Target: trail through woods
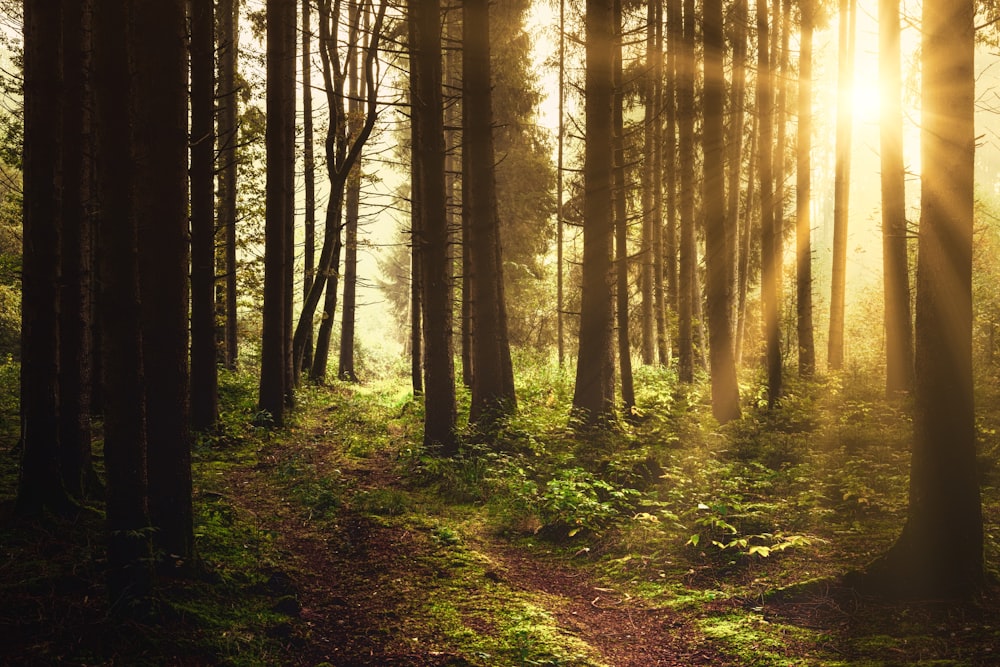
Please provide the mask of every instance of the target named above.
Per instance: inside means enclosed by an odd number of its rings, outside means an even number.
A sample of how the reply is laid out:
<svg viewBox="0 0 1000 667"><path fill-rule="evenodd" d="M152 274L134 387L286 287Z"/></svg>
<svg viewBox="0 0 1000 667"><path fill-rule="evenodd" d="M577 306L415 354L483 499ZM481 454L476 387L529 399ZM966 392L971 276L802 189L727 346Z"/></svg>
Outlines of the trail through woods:
<svg viewBox="0 0 1000 667"><path fill-rule="evenodd" d="M392 498L405 490L391 451L380 451L367 458L345 457L342 444L326 438L322 423L266 450L256 465L243 466L228 476L230 501L256 519L262 530L273 531L288 565L271 573L267 585L298 618L288 630L287 649L295 664L374 665L559 664L631 666L734 665L713 649L684 615L654 608L598 581L583 568L557 562L540 547L519 546L482 532L443 531L438 522L446 518L429 516L421 520L400 519L391 506L361 508L371 498ZM512 614L525 613L535 617L523 630L523 647L505 648L497 637L497 650L509 653L465 655L447 640L456 628L441 628L442 619L421 617L429 601L434 608L456 607L465 632L488 636L505 632L500 626ZM313 511L285 495L304 480L289 479L289 486L277 489L271 480L275 470L292 467L313 478L333 480L353 496L324 521ZM552 651L552 662L527 663L528 653Z"/></svg>

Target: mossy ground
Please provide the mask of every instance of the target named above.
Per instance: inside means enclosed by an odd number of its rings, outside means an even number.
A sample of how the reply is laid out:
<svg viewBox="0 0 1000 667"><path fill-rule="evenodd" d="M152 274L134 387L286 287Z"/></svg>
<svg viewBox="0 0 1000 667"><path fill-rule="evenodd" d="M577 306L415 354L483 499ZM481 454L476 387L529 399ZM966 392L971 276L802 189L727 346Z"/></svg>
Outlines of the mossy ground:
<svg viewBox="0 0 1000 667"><path fill-rule="evenodd" d="M835 380L791 386L780 408L771 412L750 406L742 420L721 428L713 422L700 385L680 390L669 373L641 371L640 417L616 431L583 436L567 425L570 377L540 364L519 378L519 412L487 434L464 430L462 456L442 461L420 447L421 406L398 381L306 389L289 428L273 432L253 428L253 382L242 375L224 377L225 413L218 434L201 440L195 450L195 494L198 565L183 576L159 581L155 619L126 622L109 613L102 586L103 536L100 502L70 521L50 517L28 524L7 515L0 528L0 664L444 665L990 665L1000 663L1000 609L994 585L973 602L897 604L862 598L840 585L840 574L863 565L893 542L905 513L909 428L905 404L885 402L874 385L843 386ZM992 574L998 561L997 431L1000 415L986 409L979 420L988 563ZM0 456L1 499L8 507L16 481L16 454ZM984 387L983 406L995 395Z"/></svg>

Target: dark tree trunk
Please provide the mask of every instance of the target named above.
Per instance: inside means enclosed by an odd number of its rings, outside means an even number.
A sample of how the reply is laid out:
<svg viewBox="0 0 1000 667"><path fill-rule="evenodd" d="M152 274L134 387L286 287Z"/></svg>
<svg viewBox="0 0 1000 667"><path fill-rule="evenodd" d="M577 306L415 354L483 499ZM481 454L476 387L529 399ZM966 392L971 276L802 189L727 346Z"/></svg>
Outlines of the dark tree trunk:
<svg viewBox="0 0 1000 667"><path fill-rule="evenodd" d="M733 287L731 270L733 251L730 246L734 235L729 232L730 222L726 217L725 181L724 108L725 87L723 57L725 45L722 0L704 0L704 51L705 55L704 102L705 113L703 134L704 148L704 182L708 323L710 339L709 343L713 414L721 424L740 417L739 392L733 355L731 309Z"/></svg>
<svg viewBox="0 0 1000 667"><path fill-rule="evenodd" d="M215 186L214 150L215 146L214 121L215 106L214 85L214 2L201 1L191 3L191 302L191 424L193 429L201 431L212 427L218 416L218 380L215 312L215 265L216 253L214 196Z"/></svg>
<svg viewBox="0 0 1000 667"><path fill-rule="evenodd" d="M292 181L293 147L288 141L289 130L294 131L294 115L288 116L289 99L294 99L294 77L287 74L289 62L294 68L294 46L287 41L287 24L295 18L295 0L267 0L267 123L265 140L267 155L264 297L262 315L263 321L259 409L268 414L274 426L280 427L284 425L285 395L291 388L286 387L285 350L285 301L292 296L286 293L286 249L288 221L293 212L286 207Z"/></svg>
<svg viewBox="0 0 1000 667"><path fill-rule="evenodd" d="M470 258L474 273L472 302L474 329L472 344L473 377L470 422L489 427L502 415L515 409L516 404L506 319L503 269L500 244L500 224L497 203L493 130L490 51L489 0L468 0L463 5L463 39L462 44L463 74L463 160L466 164L463 203L467 207L469 223Z"/></svg>
<svg viewBox="0 0 1000 667"><path fill-rule="evenodd" d="M362 160L360 156L352 168L346 187L346 206L344 284L340 343L337 378L354 382L358 381L354 366L355 323L356 319L357 251L362 169ZM348 122L355 125L362 110L362 101L359 96L359 81L358 60L355 55L347 64L348 92ZM353 23L358 20L356 15L361 9L353 2L350 6L353 15L349 20Z"/></svg>
<svg viewBox="0 0 1000 667"><path fill-rule="evenodd" d="M680 239L678 251L678 310L679 324L678 347L679 380L690 384L694 376L694 353L693 334L695 301L694 276L696 267L694 227L695 205L694 197L695 183L694 179L695 157L694 132L694 47L695 33L694 0L683 0L683 30L675 64L677 71L677 121L679 138L680 190Z"/></svg>
<svg viewBox="0 0 1000 667"><path fill-rule="evenodd" d="M614 41L613 50L613 106L612 110L614 167L612 187L615 243L616 317L619 372L621 377L622 399L625 416L629 417L633 414L635 406L635 395L632 368L629 323L628 251L627 247L628 223L625 174L624 123L623 113L624 97L622 67L622 11L621 0L613 0ZM651 306L651 282L648 287ZM644 320L643 326L644 338L646 333ZM652 337L652 325L648 333ZM651 281L652 276L651 270L648 276Z"/></svg>
<svg viewBox="0 0 1000 667"><path fill-rule="evenodd" d="M801 0L801 30L799 68L796 186L797 213L796 226L796 278L797 312L798 366L800 377L808 378L813 376L815 371L815 353L813 319L812 285L811 204L811 185L812 107L812 52L814 25L813 20L814 0Z"/></svg>
<svg viewBox="0 0 1000 667"><path fill-rule="evenodd" d="M665 163L662 171L665 180L664 189L666 193L666 220L663 244L665 279L667 294L667 309L671 315L672 325L679 317L678 225L677 166L677 92L678 76L677 59L683 37L681 26L682 13L681 0L667 0L667 29L666 69L663 101L666 127L662 144ZM679 331L671 340L679 351Z"/></svg>
<svg viewBox="0 0 1000 667"><path fill-rule="evenodd" d="M841 370L844 362L844 332L847 242L851 157L852 113L850 92L853 80L854 60L854 43L856 12L856 0L840 0L839 58L835 180L834 210L833 253L828 351L828 365L831 370Z"/></svg>
<svg viewBox="0 0 1000 667"><path fill-rule="evenodd" d="M189 266L187 188L187 31L184 0L160 0L136 3L132 53L135 67L133 112L142 122L134 123L133 169L136 179L133 194L138 227L139 265L144 379L146 391L148 502L154 545L163 556L188 560L193 552L189 415L188 334L188 272Z"/></svg>
<svg viewBox="0 0 1000 667"><path fill-rule="evenodd" d="M588 0L586 4L586 60L585 93L586 137L584 179L584 237L579 348L573 406L585 425L594 426L612 419L614 415L614 362L612 340L614 304L612 274L613 270L612 253L613 232L612 179L613 153L612 146L613 58L614 25L612 0Z"/></svg>
<svg viewBox="0 0 1000 667"><path fill-rule="evenodd" d="M750 255L755 217L755 186L758 179L755 171L757 164L760 144L758 131L759 123L758 113L754 113L751 122L751 140L748 170L746 200L739 232L739 247L737 269L737 329L735 347L735 359L738 366L742 364L742 360L747 310L747 301L750 279Z"/></svg>
<svg viewBox="0 0 1000 667"><path fill-rule="evenodd" d="M732 46L732 84L730 90L730 111L731 117L727 137L727 186L726 211L728 242L732 251L727 264L727 279L730 285L729 304L733 336L738 335L738 269L743 250L739 242L740 220L740 202L742 189L744 132L745 126L748 7L747 0L738 0L734 3L730 35Z"/></svg>
<svg viewBox="0 0 1000 667"><path fill-rule="evenodd" d="M236 224L237 218L237 173L238 109L239 97L236 78L238 47L238 27L239 3L234 0L219 0L218 13L218 60L219 74L218 87L219 109L218 119L219 189L219 227L224 230L224 257L223 266L225 303L224 316L225 365L230 370L235 369L238 355L237 280Z"/></svg>
<svg viewBox="0 0 1000 667"><path fill-rule="evenodd" d="M104 386L104 453L107 491L106 522L108 533L108 593L113 606L127 613L129 601L147 597L151 581L149 531L146 492L146 430L138 265L138 239L133 197L135 172L129 127L133 116L128 103L131 92L128 28L132 1L98 0L94 3L94 66L95 118L100 148L98 165L100 292L100 321Z"/></svg>
<svg viewBox="0 0 1000 667"><path fill-rule="evenodd" d="M879 61L882 96L880 137L882 204L883 260L886 344L886 392L890 396L913 388L913 344L910 310L909 274L905 202L905 177L902 132L903 119L900 104L900 32L899 0L881 0L879 6L880 55Z"/></svg>
<svg viewBox="0 0 1000 667"><path fill-rule="evenodd" d="M563 175L564 169L565 125L564 119L565 93L565 0L559 0L559 63L558 110L557 185L556 189L557 207L557 354L559 368L563 368L565 356L564 251L564 205L563 201L564 191Z"/></svg>
<svg viewBox="0 0 1000 667"><path fill-rule="evenodd" d="M62 200L60 147L61 109L65 98L60 48L51 48L51 40L61 34L62 2L37 3L27 2L24 8L24 133L23 176L24 182L21 353L21 434L22 456L17 501L18 513L39 514L46 508L60 512L68 511L70 503L60 479L59 424L55 418L59 413L59 340L60 220Z"/></svg>
<svg viewBox="0 0 1000 667"><path fill-rule="evenodd" d="M416 159L413 168L419 170L417 200L420 206L419 256L422 285L425 402L424 443L427 448L439 450L445 456L458 452L455 431L456 415L452 331L451 274L448 248L449 236L444 172L445 160L441 58L441 9L439 0L410 1L408 7L411 24L411 95L415 142L413 148Z"/></svg>
<svg viewBox="0 0 1000 667"><path fill-rule="evenodd" d="M659 119L659 110L655 104L657 97L656 90L658 83L655 78L657 71L655 65L658 59L656 35L657 31L657 2L647 2L647 20L645 42L645 69L643 81L643 161L641 175L642 219L640 252L641 258L639 288L641 303L641 352L643 365L654 364L657 341L656 335L654 289L654 265L660 249L654 249L654 215L659 212L654 210L655 153L659 150L655 129ZM616 74L620 86L621 69L620 42L619 38ZM619 107L616 102L616 116Z"/></svg>
<svg viewBox="0 0 1000 667"><path fill-rule="evenodd" d="M971 0L925 0L923 5L922 40L921 216L918 246L916 313L916 359L914 425L908 516L900 538L884 557L870 566L862 584L895 597L966 597L984 585L983 519L977 470L972 357L972 271L975 128L974 6Z"/></svg>
<svg viewBox="0 0 1000 667"><path fill-rule="evenodd" d="M62 110L62 136L60 147L62 164L61 277L59 325L59 437L61 478L65 488L71 495L81 498L99 485L92 463L91 445L92 325L92 230L93 224L91 196L92 160L88 143L91 138L91 105L88 90L90 39L90 2L63 2L62 62L64 81L64 104Z"/></svg>
<svg viewBox="0 0 1000 667"><path fill-rule="evenodd" d="M314 281L316 268L315 253L316 206L313 105L312 101L311 0L302 0L301 20L302 24L302 47L301 62L303 85L302 97L303 115L304 244L303 300L306 299ZM313 358L313 321L310 317L305 323L302 368L311 367Z"/></svg>
<svg viewBox="0 0 1000 667"><path fill-rule="evenodd" d="M653 287L654 317L656 329L657 353L658 361L661 366L667 366L670 361L670 333L666 317L667 309L665 294L666 269L663 210L664 135L662 114L664 110L663 53L664 44L663 7L662 0L653 0L655 11L654 17L655 31L654 60L652 73L653 81L653 95L652 106L656 111L653 127L653 141L654 145L652 171L652 217ZM674 157L672 148L668 156L672 165ZM669 103L672 110L673 100L672 94Z"/></svg>
<svg viewBox="0 0 1000 667"><path fill-rule="evenodd" d="M758 55L757 109L759 118L758 157L761 205L761 284L764 319L768 389L768 404L771 408L780 396L782 388L782 361L780 347L780 309L778 287L778 264L776 256L781 231L776 228L772 170L773 82L769 56L770 43L766 0L757 0Z"/></svg>

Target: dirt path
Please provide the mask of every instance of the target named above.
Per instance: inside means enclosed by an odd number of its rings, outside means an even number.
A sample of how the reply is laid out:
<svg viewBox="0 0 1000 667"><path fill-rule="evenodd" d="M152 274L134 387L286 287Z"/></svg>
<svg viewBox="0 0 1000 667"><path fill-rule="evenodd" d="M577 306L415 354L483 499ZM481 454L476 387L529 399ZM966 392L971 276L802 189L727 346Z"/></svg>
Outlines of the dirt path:
<svg viewBox="0 0 1000 667"><path fill-rule="evenodd" d="M285 639L290 664L315 665L325 662L335 665L437 665L504 664L497 657L466 655L412 618L418 600L450 573L430 564L435 546L425 530L407 525L405 521L384 521L352 509L349 500L324 519L318 521L312 510L290 499L273 482L274 471L294 456L304 474L318 479L333 475L349 493L401 492L401 482L385 452L360 460L348 460L332 446L319 444L319 428L306 445L291 443L277 445L257 465L238 469L227 482L234 503L276 534L280 558L266 586L284 602L283 610L296 617ZM593 660L570 664L606 664L614 667L720 665L731 664L701 642L701 636L678 614L650 607L602 586L583 571L485 536L468 536L464 548L496 565L483 583L492 595L524 595L541 604L556 621L560 632L589 645ZM474 631L490 632L495 623L489 618L467 621Z"/></svg>

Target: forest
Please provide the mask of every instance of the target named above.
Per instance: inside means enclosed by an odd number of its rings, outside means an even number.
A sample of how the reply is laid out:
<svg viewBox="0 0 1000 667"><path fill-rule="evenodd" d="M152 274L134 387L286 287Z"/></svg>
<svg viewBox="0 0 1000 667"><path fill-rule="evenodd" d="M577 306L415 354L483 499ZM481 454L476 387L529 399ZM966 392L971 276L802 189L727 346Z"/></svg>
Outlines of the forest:
<svg viewBox="0 0 1000 667"><path fill-rule="evenodd" d="M992 666L1000 657L1000 4L983 0L0 0L0 665L635 666Z"/></svg>

